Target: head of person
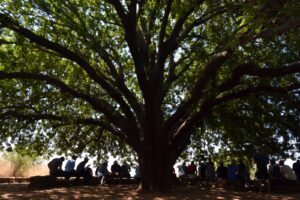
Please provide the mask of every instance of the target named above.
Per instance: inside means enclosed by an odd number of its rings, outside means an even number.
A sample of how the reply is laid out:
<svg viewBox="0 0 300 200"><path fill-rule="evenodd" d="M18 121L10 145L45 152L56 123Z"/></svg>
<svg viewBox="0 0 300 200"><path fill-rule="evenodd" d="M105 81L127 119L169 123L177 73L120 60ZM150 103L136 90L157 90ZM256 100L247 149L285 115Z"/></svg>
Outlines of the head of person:
<svg viewBox="0 0 300 200"><path fill-rule="evenodd" d="M219 163L220 166L223 166L224 164L223 160L222 162L221 160Z"/></svg>
<svg viewBox="0 0 300 200"><path fill-rule="evenodd" d="M256 146L255 149L256 152L258 153L262 152L261 151L260 147Z"/></svg>
<svg viewBox="0 0 300 200"><path fill-rule="evenodd" d="M116 159L113 164L116 164L114 165L118 164L118 162Z"/></svg>
<svg viewBox="0 0 300 200"><path fill-rule="evenodd" d="M236 161L235 160L231 160L231 163L229 164L234 165L236 164Z"/></svg>
<svg viewBox="0 0 300 200"><path fill-rule="evenodd" d="M275 157L274 159L273 157L270 161L270 164L273 165L276 163Z"/></svg>
<svg viewBox="0 0 300 200"><path fill-rule="evenodd" d="M76 154L75 156L74 154L72 157L73 160L76 160L77 158Z"/></svg>
<svg viewBox="0 0 300 200"><path fill-rule="evenodd" d="M63 156L59 158L61 159L60 160L63 162L65 159Z"/></svg>
<svg viewBox="0 0 300 200"><path fill-rule="evenodd" d="M88 156L87 158L86 156L84 159L85 162L88 162L89 160Z"/></svg>
<svg viewBox="0 0 300 200"><path fill-rule="evenodd" d="M284 160L280 160L279 163L280 166L284 165Z"/></svg>

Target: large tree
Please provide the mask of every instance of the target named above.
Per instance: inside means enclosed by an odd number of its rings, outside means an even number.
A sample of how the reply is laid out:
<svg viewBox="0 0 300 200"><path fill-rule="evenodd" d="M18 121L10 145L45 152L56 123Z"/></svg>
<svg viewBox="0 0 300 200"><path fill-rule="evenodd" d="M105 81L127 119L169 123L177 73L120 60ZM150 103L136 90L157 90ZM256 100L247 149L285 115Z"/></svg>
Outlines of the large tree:
<svg viewBox="0 0 300 200"><path fill-rule="evenodd" d="M169 189L169 175L172 167L178 157L189 144L192 134L197 131L202 132L206 129L224 132L223 139L234 141L238 144L244 138L262 138L262 144L275 136L266 129L274 130L280 137L299 136L299 74L300 70L299 51L300 44L299 33L300 20L299 11L299 0L222 0L218 1L210 0L2 0L0 4L0 77L1 90L0 99L1 141L26 146L42 153L48 148L93 151L107 149L110 143L114 147L120 147L124 142L137 154L142 173L141 188L149 191ZM246 130L252 126L253 137ZM265 129L264 137L259 135ZM232 120L237 121L236 129ZM233 130L244 134L232 133Z"/></svg>

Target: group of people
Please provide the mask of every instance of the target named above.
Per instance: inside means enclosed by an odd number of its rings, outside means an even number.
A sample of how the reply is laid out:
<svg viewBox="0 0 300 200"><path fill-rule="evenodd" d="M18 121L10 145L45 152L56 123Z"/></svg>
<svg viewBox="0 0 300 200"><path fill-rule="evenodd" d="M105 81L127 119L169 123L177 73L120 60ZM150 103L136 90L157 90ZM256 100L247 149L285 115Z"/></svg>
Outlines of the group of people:
<svg viewBox="0 0 300 200"><path fill-rule="evenodd" d="M188 181L194 184L198 179L203 180L230 180L228 181L236 180L240 180L245 183L250 180L250 175L249 168L241 159L237 162L233 159L226 167L221 160L216 168L215 165L211 158L206 158L203 154L200 157L198 168L193 160L188 166L184 161L178 168L178 177L180 181L184 182ZM293 167L286 165L282 159L277 163L275 159L269 159L268 156L257 150L253 155L253 162L256 168L255 175L255 180L272 180L295 181L300 181L300 157L293 165ZM88 181L93 175L92 169L87 164L89 160L86 156L75 168L75 163L78 157L74 155L67 162L64 170L62 169L65 158L63 157L52 159L48 164L50 176L61 177L65 177L67 181L72 177L76 177L77 180L81 177ZM108 169L108 162L104 161L96 167L95 175L101 178L101 183L105 183L107 179L114 178L118 178L122 179L125 178L130 179L131 177L130 173L131 167L124 161L121 166L116 159L111 166L110 171ZM140 179L140 171L139 166L135 166L135 179Z"/></svg>
<svg viewBox="0 0 300 200"><path fill-rule="evenodd" d="M205 158L202 154L199 163L198 170L197 168L193 161L188 165L187 166L185 161L180 165L178 169L179 175L179 179L182 181L187 181L187 180L193 183L199 178L201 180L211 180L220 179L235 180L239 179L245 181L249 179L249 171L248 169L242 160L239 160L238 164L237 165L235 160L232 160L230 164L228 166L224 166L224 165L223 161L220 161L219 166L216 168L214 163L211 158Z"/></svg>
<svg viewBox="0 0 300 200"><path fill-rule="evenodd" d="M293 182L300 181L300 156L298 159L293 165L293 167L286 165L284 160L281 160L277 161L273 158L269 160L268 156L263 153L258 149L257 149L253 157L253 160L256 165L256 169L255 176L257 180L278 180L288 182Z"/></svg>
<svg viewBox="0 0 300 200"><path fill-rule="evenodd" d="M118 178L122 179L125 178L130 179L131 177L130 173L131 169L131 168L127 163L125 160L122 164L122 165L119 164L117 160L116 159L112 165L111 164L111 169L109 173L108 167L108 163L109 162L105 161L99 165L96 169L95 174L96 176L101 177L101 184L105 183L107 179L114 178Z"/></svg>
<svg viewBox="0 0 300 200"><path fill-rule="evenodd" d="M49 172L50 176L59 177L66 177L64 178L69 181L70 177L76 177L76 180L79 180L80 177L83 177L85 181L88 181L92 176L92 171L88 164L89 158L85 156L84 160L79 163L75 170L75 163L78 157L74 155L73 155L70 160L68 160L65 166L65 170L64 171L62 167L65 160L65 158L64 157L56 158L52 159L48 164Z"/></svg>
<svg viewBox="0 0 300 200"><path fill-rule="evenodd" d="M178 176L181 181L184 182L188 181L194 184L198 179L207 181L212 180L228 180L230 181L239 180L243 183L249 182L250 178L250 170L248 166L244 163L242 159L237 162L233 159L226 167L221 160L216 168L215 165L211 158L205 158L202 154L200 157L198 168L193 161L188 165L184 162L178 166ZM293 182L300 181L300 157L293 165L293 167L286 165L284 160L279 160L277 163L274 158L269 160L268 156L264 154L257 150L253 156L253 162L255 165L256 170L255 173L255 179L260 180L269 181L274 179L289 182Z"/></svg>
<svg viewBox="0 0 300 200"><path fill-rule="evenodd" d="M63 163L66 159L63 157L55 158L51 160L48 164L49 171L51 176L58 177L65 177L66 180L68 180L72 177L76 177L78 179L83 176L84 180L89 180L93 176L93 172L89 165L87 165L88 161L89 161L88 157L85 157L84 160L79 163L75 169L75 164L78 156L73 155L70 160L68 160L63 171ZM118 178L122 179L125 178L130 179L131 177L130 173L131 169L128 163L124 161L121 166L116 159L111 166L110 171L108 169L108 163L109 162L105 161L98 165L95 172L95 176L100 177L101 183L105 183L107 179L113 179ZM137 166L135 169L135 174L134 178L139 179L140 175L139 167Z"/></svg>

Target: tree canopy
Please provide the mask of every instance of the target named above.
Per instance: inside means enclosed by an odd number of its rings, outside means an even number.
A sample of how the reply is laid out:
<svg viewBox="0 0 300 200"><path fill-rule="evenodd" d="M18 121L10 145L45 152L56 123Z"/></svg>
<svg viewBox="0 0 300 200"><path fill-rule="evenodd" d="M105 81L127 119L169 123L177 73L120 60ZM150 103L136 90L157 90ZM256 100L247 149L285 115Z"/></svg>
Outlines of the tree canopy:
<svg viewBox="0 0 300 200"><path fill-rule="evenodd" d="M168 172L178 157L192 141L200 150L199 141L204 139L210 145L214 143L234 150L251 152L254 145L262 146L271 152L295 149L299 149L300 123L299 108L300 89L299 30L300 23L299 0L234 0L121 0L2 0L0 4L0 83L1 87L0 100L0 141L41 154L55 152L78 152L86 151L96 155L102 155L113 149L116 153L125 154L132 151L137 153L141 167L143 188L153 190L166 187L169 183L157 180ZM156 174L146 180L145 174Z"/></svg>

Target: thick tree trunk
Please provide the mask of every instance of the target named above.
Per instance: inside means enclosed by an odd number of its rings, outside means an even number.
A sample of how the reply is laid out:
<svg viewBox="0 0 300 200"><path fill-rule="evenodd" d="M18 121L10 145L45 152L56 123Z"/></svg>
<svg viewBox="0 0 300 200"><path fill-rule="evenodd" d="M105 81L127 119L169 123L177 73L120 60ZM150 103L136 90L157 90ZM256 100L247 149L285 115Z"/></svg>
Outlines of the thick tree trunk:
<svg viewBox="0 0 300 200"><path fill-rule="evenodd" d="M141 181L139 189L144 192L149 192L158 191L163 192L167 191L171 188L172 182L172 176L173 166L176 160L172 160L170 156L168 154L169 151L166 149L159 149L157 148L154 154L147 153L139 154L139 161L141 173Z"/></svg>

